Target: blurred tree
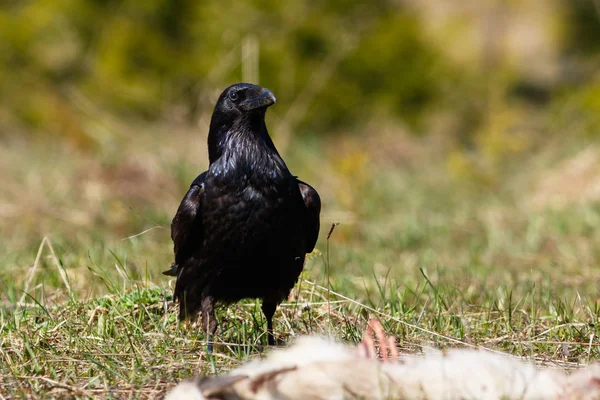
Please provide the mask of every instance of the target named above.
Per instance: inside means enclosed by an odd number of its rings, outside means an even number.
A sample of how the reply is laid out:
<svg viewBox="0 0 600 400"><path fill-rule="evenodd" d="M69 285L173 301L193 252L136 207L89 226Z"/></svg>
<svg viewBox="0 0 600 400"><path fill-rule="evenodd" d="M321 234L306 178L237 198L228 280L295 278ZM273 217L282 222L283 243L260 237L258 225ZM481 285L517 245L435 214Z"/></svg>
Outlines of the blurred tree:
<svg viewBox="0 0 600 400"><path fill-rule="evenodd" d="M533 103L539 99L531 94L523 70L510 65L511 53L503 54L502 59L469 68L455 58L464 44L444 37L469 21L462 10L446 24L456 27L431 34L432 11L418 12L419 4L408 1L377 0L368 3L355 0L334 0L326 2L258 0L247 0L233 4L212 0L201 2L190 0L43 0L3 1L0 13L0 126L21 126L72 138L82 145L94 143L98 138L89 130L82 100L118 116L150 119L182 113L195 122L200 111L210 109L216 91L242 78L241 45L249 35L260 43L260 83L273 89L281 101L276 112L282 116L279 132L324 132L347 131L349 127L362 126L373 120L400 120L417 132L426 132L431 126L423 123L434 113L452 112L459 121L454 135L471 138L480 133L487 92L499 93L499 104L517 100ZM564 4L566 48L592 60L597 55L600 26L594 1L577 0ZM485 47L503 48L504 35L498 34L481 41ZM551 97L552 87L533 87L544 95L544 105ZM519 6L510 2L501 2L501 9L519 13ZM480 14L487 18L485 10L472 16L470 23L477 25ZM444 51L443 47L452 46L459 51ZM465 8L458 4L447 7Z"/></svg>
<svg viewBox="0 0 600 400"><path fill-rule="evenodd" d="M565 48L569 51L577 54L598 56L600 49L600 1L596 0L572 0L564 4L566 17L569 24L566 36Z"/></svg>

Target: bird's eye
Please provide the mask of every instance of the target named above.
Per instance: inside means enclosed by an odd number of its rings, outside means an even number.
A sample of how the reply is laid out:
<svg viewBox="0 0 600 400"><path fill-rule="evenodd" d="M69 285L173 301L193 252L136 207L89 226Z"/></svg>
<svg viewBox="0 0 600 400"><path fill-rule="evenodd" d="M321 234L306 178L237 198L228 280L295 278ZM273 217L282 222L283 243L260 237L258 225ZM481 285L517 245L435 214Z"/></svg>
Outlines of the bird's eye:
<svg viewBox="0 0 600 400"><path fill-rule="evenodd" d="M233 91L229 93L229 97L233 102L234 100L234 102L238 100L239 96L238 96L237 92Z"/></svg>

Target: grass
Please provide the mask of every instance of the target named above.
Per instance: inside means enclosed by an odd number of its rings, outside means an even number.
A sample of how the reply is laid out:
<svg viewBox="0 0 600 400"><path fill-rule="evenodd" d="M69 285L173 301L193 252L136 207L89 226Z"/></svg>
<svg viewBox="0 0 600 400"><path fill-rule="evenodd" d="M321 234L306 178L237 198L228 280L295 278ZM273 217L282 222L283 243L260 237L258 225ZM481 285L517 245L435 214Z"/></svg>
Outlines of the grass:
<svg viewBox="0 0 600 400"><path fill-rule="evenodd" d="M276 313L275 331L284 343L301 334L323 334L352 343L358 341L369 317L379 317L388 333L398 336L402 352L420 353L430 347L476 346L509 353L545 365L572 368L600 358L598 337L600 260L600 206L593 200L570 199L563 208L529 200L550 198L554 193L541 191L548 177L558 176L588 143L551 143L533 153L513 158L496 174L494 184L475 183L448 170L444 153L429 150L423 140L382 137L372 134L367 141L361 138L297 140L286 158L294 172L318 188L324 203L319 251L310 256L301 279L290 298ZM204 334L194 325L178 324L171 296L173 282L159 273L169 265L172 255L168 226L173 213L189 182L206 165L205 137L196 131L166 127L104 127L94 148L80 149L51 140L5 140L0 147L0 169L5 180L0 197L0 294L0 394L5 398L48 398L70 396L78 398L156 398L179 381L197 374L222 373L266 350L265 322L257 302L249 301L217 311L220 326L213 360L206 359ZM570 192L568 179L552 190ZM339 222L329 241L325 240L333 222Z"/></svg>

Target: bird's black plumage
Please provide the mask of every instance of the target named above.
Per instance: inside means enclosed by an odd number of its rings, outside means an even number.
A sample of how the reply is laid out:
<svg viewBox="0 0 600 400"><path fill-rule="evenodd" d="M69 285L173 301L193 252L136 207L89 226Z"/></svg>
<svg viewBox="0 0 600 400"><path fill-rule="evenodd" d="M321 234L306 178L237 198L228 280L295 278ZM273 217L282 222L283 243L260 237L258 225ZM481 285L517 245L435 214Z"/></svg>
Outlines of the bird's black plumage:
<svg viewBox="0 0 600 400"><path fill-rule="evenodd" d="M267 131L264 118L267 107L275 103L275 96L268 90L252 84L236 84L225 89L218 99L212 116L208 138L209 168L195 179L182 201L172 222L171 235L174 244L175 262L165 274L177 276L174 295L180 304L180 320L202 311L202 327L212 335L217 327L214 312L215 303L232 303L244 298L262 298L262 308L268 323L269 343L273 345L272 318L278 304L288 296L302 271L305 255L313 250L319 233L320 198L315 189L293 176L277 151Z"/></svg>

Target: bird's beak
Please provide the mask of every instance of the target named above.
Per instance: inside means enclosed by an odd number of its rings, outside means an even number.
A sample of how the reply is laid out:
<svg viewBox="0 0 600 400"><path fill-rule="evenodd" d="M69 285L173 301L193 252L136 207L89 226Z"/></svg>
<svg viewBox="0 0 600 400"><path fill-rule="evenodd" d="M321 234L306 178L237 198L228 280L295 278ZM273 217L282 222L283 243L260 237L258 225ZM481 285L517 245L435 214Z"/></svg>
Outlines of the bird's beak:
<svg viewBox="0 0 600 400"><path fill-rule="evenodd" d="M269 90L265 88L261 88L254 96L250 96L246 98L240 106L243 110L248 111L260 108L265 108L270 106L276 103L276 98L274 94Z"/></svg>

